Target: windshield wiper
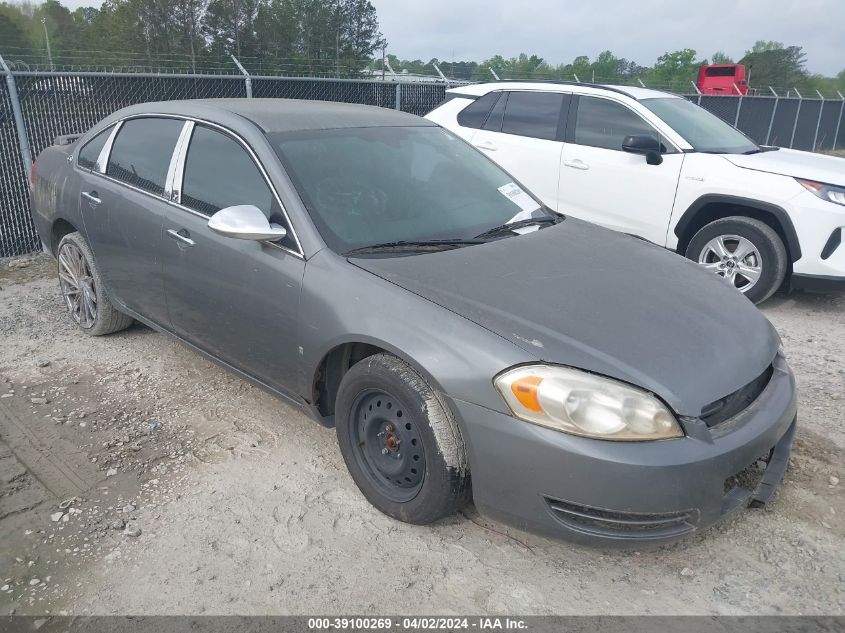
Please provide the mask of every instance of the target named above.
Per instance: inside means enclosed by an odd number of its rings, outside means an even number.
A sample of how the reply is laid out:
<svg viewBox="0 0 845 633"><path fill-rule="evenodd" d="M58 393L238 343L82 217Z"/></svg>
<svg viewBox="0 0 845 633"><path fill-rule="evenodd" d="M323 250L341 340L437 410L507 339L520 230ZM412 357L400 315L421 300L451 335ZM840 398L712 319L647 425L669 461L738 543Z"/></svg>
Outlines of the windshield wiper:
<svg viewBox="0 0 845 633"><path fill-rule="evenodd" d="M476 236L475 239L480 240L499 236L513 231L520 228L529 226L547 224L556 224L563 219L563 216L545 216L547 217L529 218L514 222L506 223L488 230Z"/></svg>
<svg viewBox="0 0 845 633"><path fill-rule="evenodd" d="M435 239L431 240L404 240L381 243L355 248L344 253L344 255L361 254L395 250L436 250L444 248L456 248L469 245L485 243L480 239Z"/></svg>

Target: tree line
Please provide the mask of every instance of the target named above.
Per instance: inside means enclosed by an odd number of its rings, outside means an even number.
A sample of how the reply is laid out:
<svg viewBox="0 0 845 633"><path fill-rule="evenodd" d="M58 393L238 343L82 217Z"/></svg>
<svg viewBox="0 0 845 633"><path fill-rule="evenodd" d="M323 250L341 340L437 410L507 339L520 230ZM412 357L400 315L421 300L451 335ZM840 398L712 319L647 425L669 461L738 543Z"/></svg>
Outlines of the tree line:
<svg viewBox="0 0 845 633"><path fill-rule="evenodd" d="M71 11L55 0L47 0L40 5L0 3L0 54L17 65L69 69L113 69L145 67L186 71L233 70L233 64L228 55L235 54L251 72L322 75L357 75L384 45L375 9L368 0L106 0L99 8L85 7Z"/></svg>
<svg viewBox="0 0 845 633"><path fill-rule="evenodd" d="M420 60L401 60L393 55L387 55L388 66L398 73L421 74L433 74L435 63L446 76L470 81L490 81L497 76L503 79L536 79L628 84L644 84L651 87L681 92L692 91L699 67L704 64L742 63L750 73L750 85L768 93L767 87L771 86L781 91L796 90L814 96L817 89L824 94L833 94L838 90L845 93L845 69L833 78L810 73L806 68L806 55L801 46L787 46L777 41L758 41L740 58L735 60L723 52L716 52L709 58L700 58L694 48L664 53L649 67L615 55L611 50L604 51L592 60L587 56L577 56L572 62L555 65L536 55L523 54L508 59L498 54L481 62L449 62L433 59L427 62ZM377 69L382 67L379 59L371 65Z"/></svg>

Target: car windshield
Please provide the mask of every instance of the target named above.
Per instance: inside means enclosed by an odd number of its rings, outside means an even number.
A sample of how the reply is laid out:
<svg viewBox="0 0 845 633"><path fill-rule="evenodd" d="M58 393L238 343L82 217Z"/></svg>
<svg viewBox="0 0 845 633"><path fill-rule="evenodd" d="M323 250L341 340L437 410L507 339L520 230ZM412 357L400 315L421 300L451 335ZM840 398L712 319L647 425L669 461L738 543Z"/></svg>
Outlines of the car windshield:
<svg viewBox="0 0 845 633"><path fill-rule="evenodd" d="M760 151L760 147L743 134L713 114L683 98L648 98L639 102L664 121L690 144L696 151L710 153L722 153L731 154L754 153Z"/></svg>
<svg viewBox="0 0 845 633"><path fill-rule="evenodd" d="M269 138L327 245L339 254L376 245L410 247L423 241L455 248L463 243L477 243L484 233L509 222L520 223L507 235L537 229L525 226L524 220L534 218L549 223L549 217L558 217L517 185L509 175L465 142L441 127L425 126L352 128L268 134Z"/></svg>

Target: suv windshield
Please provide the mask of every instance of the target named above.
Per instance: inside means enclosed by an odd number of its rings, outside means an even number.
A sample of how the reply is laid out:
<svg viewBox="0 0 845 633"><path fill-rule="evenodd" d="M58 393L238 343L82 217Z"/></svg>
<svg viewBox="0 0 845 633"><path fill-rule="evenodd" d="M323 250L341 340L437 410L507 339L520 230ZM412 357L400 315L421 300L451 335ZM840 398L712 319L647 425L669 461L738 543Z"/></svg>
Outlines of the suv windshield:
<svg viewBox="0 0 845 633"><path fill-rule="evenodd" d="M523 220L536 218L548 225L550 217L559 217L514 183L512 178L492 162L460 139L442 128L425 126L352 128L268 134L268 138L286 169L323 238L333 251L343 253L370 246L411 248L423 242L449 241L451 247L478 242L477 236L509 222L520 222L513 227L515 232L525 231Z"/></svg>
<svg viewBox="0 0 845 633"><path fill-rule="evenodd" d="M760 148L746 136L711 113L683 98L650 98L639 101L664 121L690 144L698 152L737 154L759 152Z"/></svg>

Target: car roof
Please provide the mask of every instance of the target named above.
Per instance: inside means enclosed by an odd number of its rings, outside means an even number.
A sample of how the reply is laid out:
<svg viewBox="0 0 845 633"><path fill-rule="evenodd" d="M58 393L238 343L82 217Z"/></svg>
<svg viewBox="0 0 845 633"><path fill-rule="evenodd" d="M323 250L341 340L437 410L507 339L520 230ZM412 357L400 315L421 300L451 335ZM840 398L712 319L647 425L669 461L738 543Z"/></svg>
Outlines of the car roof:
<svg viewBox="0 0 845 633"><path fill-rule="evenodd" d="M396 110L374 106L333 102L289 99L257 98L227 98L153 102L134 105L115 113L119 118L147 114L166 114L195 117L223 125L232 125L234 121L246 119L266 133L343 128L370 127L428 126L436 125L423 118Z"/></svg>
<svg viewBox="0 0 845 633"><path fill-rule="evenodd" d="M480 96L496 90L544 91L551 92L567 91L577 94L599 94L609 92L620 93L637 100L651 98L682 98L669 93L640 87L597 84L578 82L554 81L500 81L478 84L472 84L450 89L446 92L453 94L464 94L470 96Z"/></svg>

